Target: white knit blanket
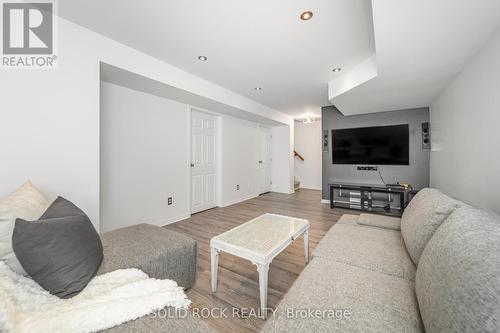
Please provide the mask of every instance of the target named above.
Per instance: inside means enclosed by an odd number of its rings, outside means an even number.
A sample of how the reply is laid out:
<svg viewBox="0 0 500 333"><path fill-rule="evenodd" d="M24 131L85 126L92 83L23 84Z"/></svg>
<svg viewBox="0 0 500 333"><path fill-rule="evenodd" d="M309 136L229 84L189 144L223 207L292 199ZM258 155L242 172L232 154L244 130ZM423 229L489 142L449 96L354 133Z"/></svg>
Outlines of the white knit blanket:
<svg viewBox="0 0 500 333"><path fill-rule="evenodd" d="M115 271L95 277L91 281L81 293L69 299L61 299L47 292L31 279L13 272L0 260L0 332L24 333L83 332L94 332L115 326L151 313L156 310L169 306L186 309L191 303L180 286L171 280L161 280L150 278L143 272L137 269L124 269Z"/></svg>

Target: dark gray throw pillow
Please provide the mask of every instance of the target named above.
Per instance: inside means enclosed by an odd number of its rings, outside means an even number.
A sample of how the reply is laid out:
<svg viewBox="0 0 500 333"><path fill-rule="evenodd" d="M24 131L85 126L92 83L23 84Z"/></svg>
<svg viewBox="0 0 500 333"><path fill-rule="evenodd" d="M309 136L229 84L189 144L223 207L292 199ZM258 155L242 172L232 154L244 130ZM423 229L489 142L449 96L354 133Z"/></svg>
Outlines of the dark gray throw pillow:
<svg viewBox="0 0 500 333"><path fill-rule="evenodd" d="M103 250L100 238L87 215L71 202L59 196L37 221L26 221L22 219L16 219L12 240L14 252L24 269L38 284L51 293L61 298L70 298L78 294L90 281L99 267L103 257Z"/></svg>

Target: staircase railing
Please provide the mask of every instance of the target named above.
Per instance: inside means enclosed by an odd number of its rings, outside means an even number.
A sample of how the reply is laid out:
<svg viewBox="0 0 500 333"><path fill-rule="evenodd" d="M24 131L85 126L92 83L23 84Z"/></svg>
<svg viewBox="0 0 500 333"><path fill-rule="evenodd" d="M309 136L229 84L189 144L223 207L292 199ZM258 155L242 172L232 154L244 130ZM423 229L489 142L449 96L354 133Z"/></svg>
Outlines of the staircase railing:
<svg viewBox="0 0 500 333"><path fill-rule="evenodd" d="M301 160L302 161L304 161L304 159L295 149L294 152L294 156Z"/></svg>

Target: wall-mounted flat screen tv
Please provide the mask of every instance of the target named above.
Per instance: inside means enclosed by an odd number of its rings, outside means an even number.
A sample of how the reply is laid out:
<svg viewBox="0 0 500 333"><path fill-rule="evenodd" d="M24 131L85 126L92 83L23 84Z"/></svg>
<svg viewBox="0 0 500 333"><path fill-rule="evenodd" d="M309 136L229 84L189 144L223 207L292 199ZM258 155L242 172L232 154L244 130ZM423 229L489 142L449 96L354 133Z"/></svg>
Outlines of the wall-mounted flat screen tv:
<svg viewBox="0 0 500 333"><path fill-rule="evenodd" d="M332 158L333 164L354 164L377 165L409 165L409 124L384 126L341 129L332 130Z"/></svg>

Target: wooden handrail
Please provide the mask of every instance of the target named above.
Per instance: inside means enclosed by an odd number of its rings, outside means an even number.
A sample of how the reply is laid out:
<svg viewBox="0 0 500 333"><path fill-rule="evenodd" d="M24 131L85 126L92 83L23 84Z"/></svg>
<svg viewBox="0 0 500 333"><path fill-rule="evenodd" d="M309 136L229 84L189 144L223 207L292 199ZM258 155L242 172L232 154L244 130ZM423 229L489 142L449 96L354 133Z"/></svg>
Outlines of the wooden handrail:
<svg viewBox="0 0 500 333"><path fill-rule="evenodd" d="M304 159L298 152L294 150L294 156L299 158L300 160L304 161Z"/></svg>

